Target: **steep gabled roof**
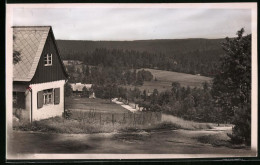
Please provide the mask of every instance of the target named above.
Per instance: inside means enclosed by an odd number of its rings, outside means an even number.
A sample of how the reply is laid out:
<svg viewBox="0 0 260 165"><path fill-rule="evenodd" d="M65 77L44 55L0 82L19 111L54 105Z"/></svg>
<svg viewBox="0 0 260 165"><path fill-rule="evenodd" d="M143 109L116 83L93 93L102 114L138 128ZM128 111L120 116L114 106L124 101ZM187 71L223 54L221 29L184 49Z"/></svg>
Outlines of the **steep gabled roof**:
<svg viewBox="0 0 260 165"><path fill-rule="evenodd" d="M20 54L20 60L18 63L13 65L13 81L31 81L35 73L45 44L48 36L49 32L53 33L52 32L51 26L14 26L13 29L13 33L14 37L13 46L14 51L18 51ZM58 52L58 56L59 60L62 64L63 69L66 76L67 76L67 74L64 66L59 55L59 51L57 50Z"/></svg>

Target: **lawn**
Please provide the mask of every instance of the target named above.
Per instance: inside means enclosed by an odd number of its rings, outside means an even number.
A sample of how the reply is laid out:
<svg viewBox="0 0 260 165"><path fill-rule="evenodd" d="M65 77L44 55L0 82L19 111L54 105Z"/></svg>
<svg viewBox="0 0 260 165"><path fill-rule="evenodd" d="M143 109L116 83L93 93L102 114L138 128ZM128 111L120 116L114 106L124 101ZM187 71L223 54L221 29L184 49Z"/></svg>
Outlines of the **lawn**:
<svg viewBox="0 0 260 165"><path fill-rule="evenodd" d="M138 87L141 90L145 90L151 92L155 89L156 89L159 91L164 91L168 89L169 89L170 91L172 82L179 82L181 85L182 86L186 87L189 86L192 88L196 87L200 88L202 87L202 83L205 82L205 81L210 83L212 79L208 77L196 75L182 73L169 71L160 70L150 69L144 69L151 72L153 76L153 77L157 79L157 81L151 80L153 81L145 81L143 85ZM125 86L123 87L130 88L134 89L134 86Z"/></svg>
<svg viewBox="0 0 260 165"><path fill-rule="evenodd" d="M174 116L165 114L163 114L162 117L162 121L164 122L168 122L178 125L180 128L188 130L192 130L207 129L211 129L216 126L217 126L217 124L211 123L203 123L192 121L185 120L179 117Z"/></svg>
<svg viewBox="0 0 260 165"><path fill-rule="evenodd" d="M65 108L68 109L73 109L91 111L109 113L127 113L130 112L121 106L112 102L109 101L111 100L104 99L100 99L98 98L94 99L75 97L66 97L65 100Z"/></svg>
<svg viewBox="0 0 260 165"><path fill-rule="evenodd" d="M123 123L119 121L116 121L113 123L109 121L100 123L98 120L78 119L65 119L61 117L55 117L51 118L45 119L38 121L34 121L33 123L23 122L14 122L14 130L23 131L45 132L52 133L57 133L80 134L102 133L121 132L133 132L145 130L145 131L162 130L168 130L179 129L180 127L176 124L169 122L159 122L152 124L132 124L128 122Z"/></svg>

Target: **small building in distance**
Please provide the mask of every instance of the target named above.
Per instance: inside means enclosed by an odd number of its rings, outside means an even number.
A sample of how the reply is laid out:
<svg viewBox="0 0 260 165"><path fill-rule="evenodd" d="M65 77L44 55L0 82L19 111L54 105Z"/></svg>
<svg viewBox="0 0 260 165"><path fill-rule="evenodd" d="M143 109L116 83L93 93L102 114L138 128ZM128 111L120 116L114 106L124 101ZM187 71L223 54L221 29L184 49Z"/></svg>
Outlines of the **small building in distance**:
<svg viewBox="0 0 260 165"><path fill-rule="evenodd" d="M84 86L89 92L89 98L95 98L95 94L93 90L92 89L92 84L88 84L76 83L70 83L70 84L72 88L72 92L73 90L74 95L78 96L82 96Z"/></svg>
<svg viewBox="0 0 260 165"><path fill-rule="evenodd" d="M68 65L79 65L83 64L83 62L78 60L63 60L63 62L65 66Z"/></svg>
<svg viewBox="0 0 260 165"><path fill-rule="evenodd" d="M19 112L19 118L24 120L33 121L62 115L64 111L64 85L68 77L65 67L61 59L54 35L51 26L13 26L13 51L18 53L19 61L13 65L13 110L15 115L18 110Z"/></svg>

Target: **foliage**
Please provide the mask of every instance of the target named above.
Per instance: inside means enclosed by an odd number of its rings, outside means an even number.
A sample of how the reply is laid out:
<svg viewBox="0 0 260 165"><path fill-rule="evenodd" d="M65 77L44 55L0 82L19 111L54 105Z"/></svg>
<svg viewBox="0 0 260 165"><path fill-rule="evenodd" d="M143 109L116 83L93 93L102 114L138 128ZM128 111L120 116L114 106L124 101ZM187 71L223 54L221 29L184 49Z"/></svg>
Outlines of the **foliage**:
<svg viewBox="0 0 260 165"><path fill-rule="evenodd" d="M67 82L66 82L64 87L65 93L66 98L67 97L71 96L73 91L71 85Z"/></svg>
<svg viewBox="0 0 260 165"><path fill-rule="evenodd" d="M113 67L118 66L138 69L139 68L152 68L194 74L199 74L212 77L217 73L216 67L218 64L219 56L224 53L219 43L223 42L223 39L183 39L181 40L157 40L135 41L74 41L58 40L57 42L63 59L79 60L83 61L87 64L96 66L101 64L105 67L111 66Z"/></svg>
<svg viewBox="0 0 260 165"><path fill-rule="evenodd" d="M150 71L141 70L137 72L136 70L131 71L130 69L126 69L122 67L105 67L101 65L97 66L93 66L89 67L88 65L83 65L82 68L83 72L78 71L81 70L78 68L76 69L75 65L66 65L67 69L70 76L69 81L69 82L73 83L78 82L85 83L89 83L99 85L116 84L120 85L121 84L126 84L131 85L129 84L136 85L142 85L144 81L152 81L153 77L153 76Z"/></svg>
<svg viewBox="0 0 260 165"><path fill-rule="evenodd" d="M82 97L89 97L90 93L90 91L84 86L82 90L81 98Z"/></svg>
<svg viewBox="0 0 260 165"><path fill-rule="evenodd" d="M20 52L14 50L13 53L13 64L17 64L21 59Z"/></svg>
<svg viewBox="0 0 260 165"><path fill-rule="evenodd" d="M213 84L212 93L216 101L217 106L221 107L222 111L222 117L226 120L232 120L233 124L235 124L231 138L235 141L239 142L243 141L247 144L250 144L251 135L250 131L251 127L250 123L251 119L251 35L243 36L244 30L243 28L237 32L237 37L233 39L227 38L225 43L223 43L223 47L226 53L221 59L221 67L219 67L219 72L213 80Z"/></svg>
<svg viewBox="0 0 260 165"><path fill-rule="evenodd" d="M21 59L21 56L19 51L15 50L13 50L13 64L17 64ZM13 40L15 40L15 38L17 37L13 36Z"/></svg>
<svg viewBox="0 0 260 165"><path fill-rule="evenodd" d="M65 119L70 119L72 115L72 114L71 110L67 109L65 109L63 116Z"/></svg>

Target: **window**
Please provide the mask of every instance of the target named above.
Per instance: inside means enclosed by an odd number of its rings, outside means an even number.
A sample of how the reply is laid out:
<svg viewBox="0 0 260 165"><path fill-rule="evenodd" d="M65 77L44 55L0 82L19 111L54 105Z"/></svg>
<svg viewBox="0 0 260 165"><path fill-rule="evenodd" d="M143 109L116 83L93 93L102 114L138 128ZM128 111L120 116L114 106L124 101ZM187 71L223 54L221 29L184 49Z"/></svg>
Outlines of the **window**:
<svg viewBox="0 0 260 165"><path fill-rule="evenodd" d="M44 90L43 93L43 100L44 98L43 103L44 105L48 104L52 104L53 102L53 89L46 89L48 90Z"/></svg>
<svg viewBox="0 0 260 165"><path fill-rule="evenodd" d="M48 89L40 91L37 92L37 107L38 109L43 107L44 105L48 105L52 104L56 105L60 103L60 88L56 88L52 89L53 88L49 89Z"/></svg>
<svg viewBox="0 0 260 165"><path fill-rule="evenodd" d="M49 54L49 53L45 55L44 58L44 65L47 66L51 66L52 64L52 54Z"/></svg>

